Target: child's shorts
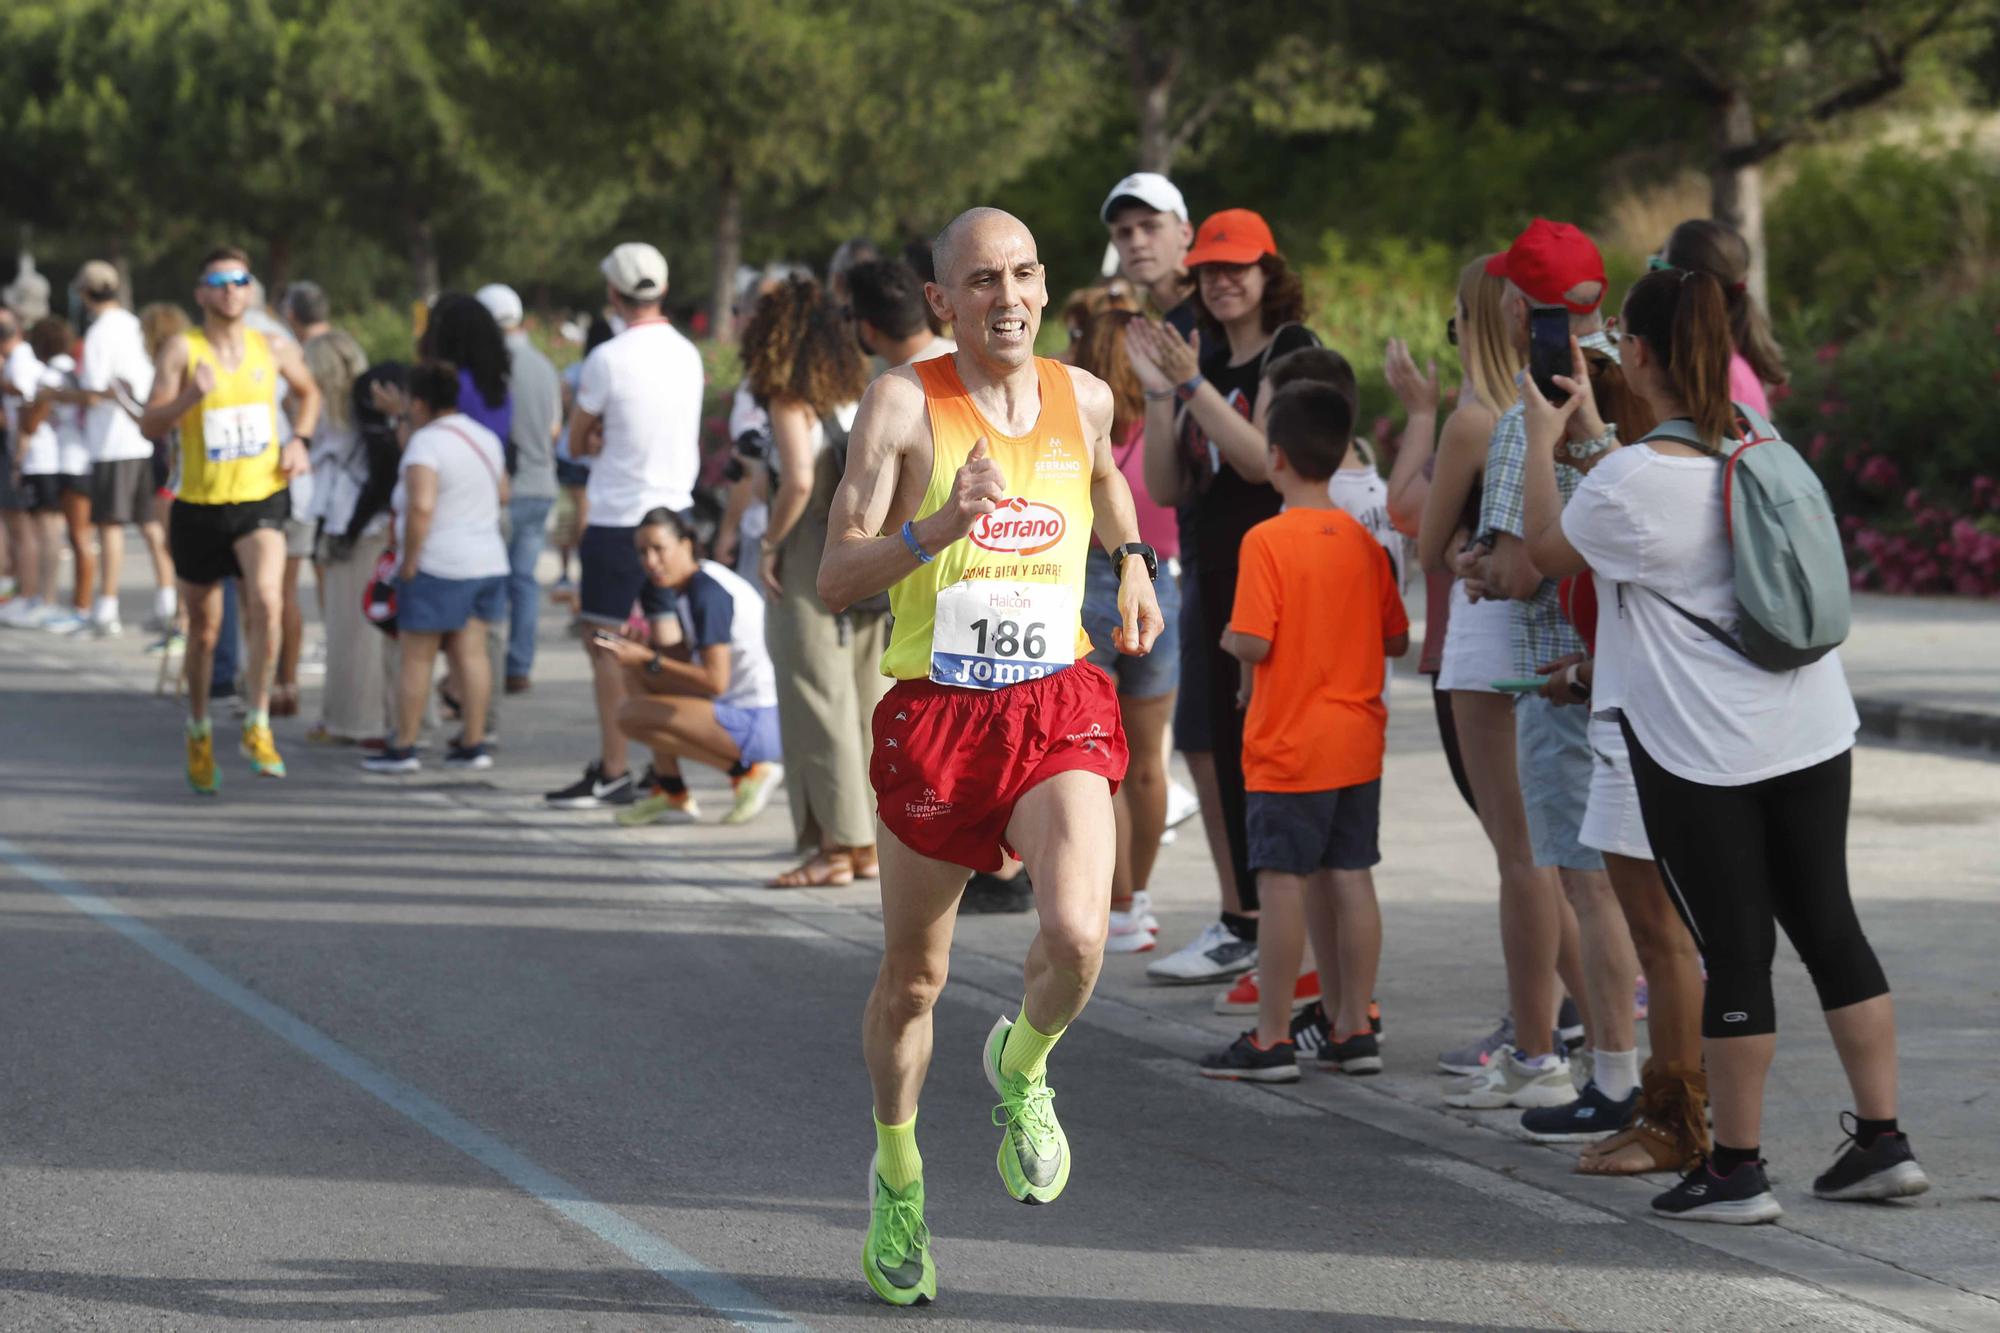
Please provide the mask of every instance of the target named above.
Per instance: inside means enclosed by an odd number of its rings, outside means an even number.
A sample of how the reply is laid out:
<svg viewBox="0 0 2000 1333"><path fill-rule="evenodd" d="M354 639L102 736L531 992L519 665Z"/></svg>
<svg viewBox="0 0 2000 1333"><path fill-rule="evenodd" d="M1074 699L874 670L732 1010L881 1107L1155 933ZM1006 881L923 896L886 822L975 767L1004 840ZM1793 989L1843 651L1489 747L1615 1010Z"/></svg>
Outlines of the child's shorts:
<svg viewBox="0 0 2000 1333"><path fill-rule="evenodd" d="M1247 792L1247 820L1249 863L1252 869L1305 876L1321 869L1361 870L1379 863L1378 836L1381 779L1361 784L1320 792Z"/></svg>

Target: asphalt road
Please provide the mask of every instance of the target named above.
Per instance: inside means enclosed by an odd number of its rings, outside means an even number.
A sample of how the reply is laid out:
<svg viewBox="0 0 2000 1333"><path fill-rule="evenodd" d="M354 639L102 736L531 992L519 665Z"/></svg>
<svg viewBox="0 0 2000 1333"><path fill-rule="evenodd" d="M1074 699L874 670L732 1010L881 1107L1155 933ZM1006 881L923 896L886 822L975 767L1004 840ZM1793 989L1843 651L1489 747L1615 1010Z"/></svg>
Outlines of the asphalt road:
<svg viewBox="0 0 2000 1333"><path fill-rule="evenodd" d="M5 638L0 651L0 1329L250 1329L318 1323L436 1329L855 1328L893 1320L943 1329L1776 1330L1971 1328L2000 1307L1785 1232L1769 1242L1691 1234L1645 1218L1629 1193L1581 1193L1533 1150L1382 1098L1307 1084L1286 1093L1202 1082L1187 1071L1201 1034L1115 983L1056 1050L1051 1071L1077 1167L1057 1205L1027 1210L1003 1194L977 1049L994 1014L1017 1003L1021 921L969 921L937 1024L937 1056L919 1120L942 1297L920 1313L879 1306L857 1273L871 1137L857 1023L877 957L868 894L775 896L743 886L782 840L780 811L764 817L761 842L605 830L602 818L541 813L515 761L562 730L539 692L509 715L505 767L486 779L364 780L347 752L313 751L282 729L293 776L259 784L230 753L221 801L196 802L182 781L174 710L135 688L148 671L134 648Z"/></svg>

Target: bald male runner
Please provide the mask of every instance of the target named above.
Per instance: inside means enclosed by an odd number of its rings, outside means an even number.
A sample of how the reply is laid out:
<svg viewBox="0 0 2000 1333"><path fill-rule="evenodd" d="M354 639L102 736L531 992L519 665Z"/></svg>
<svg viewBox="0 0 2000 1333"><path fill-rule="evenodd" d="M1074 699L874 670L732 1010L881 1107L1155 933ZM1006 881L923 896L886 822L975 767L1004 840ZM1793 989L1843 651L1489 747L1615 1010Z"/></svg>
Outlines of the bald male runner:
<svg viewBox="0 0 2000 1333"><path fill-rule="evenodd" d="M884 374L868 388L850 438L848 469L835 497L817 591L833 610L888 589L896 623L882 669L898 680L875 711L871 778L878 796L885 952L863 1023L877 1135L863 1271L874 1292L893 1305L915 1305L937 1294L914 1119L932 1048L932 1009L945 981L956 907L971 870L997 870L1007 849L1024 860L1035 890L1040 929L1027 954L1020 1016L996 1022L981 1052L986 1076L1000 1097L998 1169L1010 1196L1030 1205L1054 1201L1067 1183L1071 1160L1045 1075L1047 1053L1087 1001L1101 966L1113 869L1111 792L1126 770L1126 748L1112 681L1084 659L1091 645L1080 624L1086 554L1093 531L1121 571L1119 650L1141 656L1163 627L1153 590L1157 559L1139 542L1130 494L1110 453L1111 390L1091 374L1032 354L1048 292L1033 236L1015 217L981 207L959 216L937 237L928 303L958 334L957 352Z"/></svg>

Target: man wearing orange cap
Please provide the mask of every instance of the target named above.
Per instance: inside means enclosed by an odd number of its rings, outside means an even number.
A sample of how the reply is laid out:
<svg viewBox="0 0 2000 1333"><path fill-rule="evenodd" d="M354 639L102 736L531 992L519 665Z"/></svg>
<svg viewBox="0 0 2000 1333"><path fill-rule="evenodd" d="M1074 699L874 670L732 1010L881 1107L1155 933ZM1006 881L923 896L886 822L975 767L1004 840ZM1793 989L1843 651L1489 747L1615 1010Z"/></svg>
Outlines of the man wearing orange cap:
<svg viewBox="0 0 2000 1333"><path fill-rule="evenodd" d="M1556 996L1551 986L1547 1014L1515 1014L1516 1050L1495 1056L1473 1087L1447 1097L1451 1104L1477 1108L1530 1107L1527 1128L1541 1137L1573 1137L1629 1113L1638 1076L1632 997L1638 966L1626 922L1606 877L1602 855L1579 840L1592 773L1588 706L1578 697L1559 697L1573 678L1557 669L1541 692L1523 697L1515 708L1517 767L1536 865L1556 868L1579 932L1584 985L1575 998L1583 1013L1592 1074L1573 1103L1565 1052L1550 1048ZM1517 402L1495 424L1485 476L1480 531L1491 539L1490 554L1469 559L1464 572L1484 583L1487 595L1513 599L1514 674L1525 678L1582 658L1585 646L1559 610L1557 584L1534 567L1522 538L1526 441L1523 403ZM1604 336L1600 308L1607 287L1601 254L1588 237L1572 225L1536 218L1507 251L1488 261L1488 272L1509 282L1504 308L1511 339L1525 355L1530 345L1533 309L1562 309L1580 345L1615 362L1617 347ZM1538 946L1535 971L1552 977L1558 951L1564 902L1541 903L1531 934ZM1565 504L1582 477L1574 467L1559 465L1558 482ZM1581 462L1610 444L1607 440L1568 444L1571 460ZM1549 1106L1551 1089L1568 1106Z"/></svg>

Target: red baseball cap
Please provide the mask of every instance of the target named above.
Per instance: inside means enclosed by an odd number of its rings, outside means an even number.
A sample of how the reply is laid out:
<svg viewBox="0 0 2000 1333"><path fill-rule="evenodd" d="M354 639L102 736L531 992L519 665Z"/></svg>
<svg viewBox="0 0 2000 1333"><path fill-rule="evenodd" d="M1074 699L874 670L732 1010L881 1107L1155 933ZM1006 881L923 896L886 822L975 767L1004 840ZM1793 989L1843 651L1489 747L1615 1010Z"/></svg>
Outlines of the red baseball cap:
<svg viewBox="0 0 2000 1333"><path fill-rule="evenodd" d="M1255 263L1265 255L1276 255L1278 251L1269 226L1258 213L1247 209L1228 209L1216 213L1204 220L1197 232L1195 242L1183 261L1188 268L1208 263L1243 265Z"/></svg>
<svg viewBox="0 0 2000 1333"><path fill-rule="evenodd" d="M1600 306L1607 287L1602 255L1588 236L1572 225L1536 217L1505 252L1488 259L1485 272L1514 282L1536 305L1561 306L1574 314L1589 314ZM1565 293L1588 282L1598 284L1598 296L1584 304L1568 300Z"/></svg>

